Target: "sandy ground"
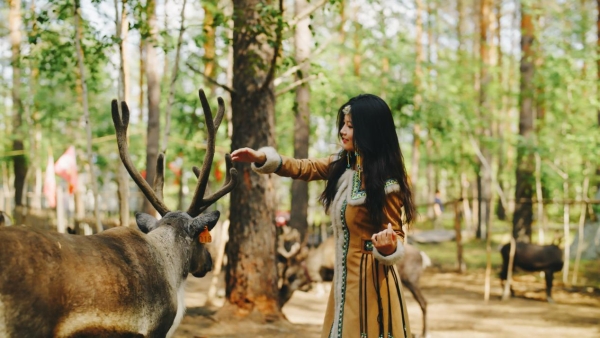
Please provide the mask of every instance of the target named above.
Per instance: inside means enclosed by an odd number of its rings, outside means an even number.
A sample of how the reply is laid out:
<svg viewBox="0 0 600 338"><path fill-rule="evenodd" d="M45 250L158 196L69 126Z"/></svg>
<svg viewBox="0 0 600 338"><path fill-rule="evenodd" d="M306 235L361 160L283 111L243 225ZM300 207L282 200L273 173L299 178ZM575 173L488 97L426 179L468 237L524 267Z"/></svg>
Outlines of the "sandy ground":
<svg viewBox="0 0 600 338"><path fill-rule="evenodd" d="M436 338L449 337L487 338L514 337L572 337L577 338L600 337L600 294L595 290L566 291L558 282L553 293L556 304L545 303L544 285L531 276L524 275L516 277L515 286L516 297L504 302L500 300L501 288L498 279L492 278L490 302L484 303L483 273L471 273L463 275L426 271L421 280L421 286L428 303L428 310L430 337ZM186 303L188 310L180 326L175 334L177 338L229 337L300 338L320 337L321 322L326 306L327 294L319 295L315 290L308 292L296 292L283 310L290 323L281 322L262 325L250 322L217 322L209 316L223 303L223 298L217 298L211 306L207 305L206 295L212 275L201 279L190 278L187 286ZM420 308L408 291L407 302L413 334L421 332L422 325ZM220 278L218 285L223 286Z"/></svg>

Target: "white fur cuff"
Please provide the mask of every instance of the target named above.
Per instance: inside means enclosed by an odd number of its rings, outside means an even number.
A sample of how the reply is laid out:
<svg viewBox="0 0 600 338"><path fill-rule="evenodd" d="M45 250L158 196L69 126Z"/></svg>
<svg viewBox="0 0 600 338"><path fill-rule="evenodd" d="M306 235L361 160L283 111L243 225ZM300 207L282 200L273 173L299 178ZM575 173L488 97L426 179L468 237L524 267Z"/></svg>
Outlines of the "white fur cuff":
<svg viewBox="0 0 600 338"><path fill-rule="evenodd" d="M256 172L262 174L269 174L274 173L279 170L282 164L282 159L276 150L272 147L263 147L258 150L264 152L266 156L266 162L262 166L258 166L254 163L251 164L251 168Z"/></svg>
<svg viewBox="0 0 600 338"><path fill-rule="evenodd" d="M376 248L374 246L373 249L373 254L376 259L380 262L385 265L393 265L399 262L404 255L405 250L402 242L400 238L398 238L397 243L397 247L395 252L389 255L385 256L378 252Z"/></svg>

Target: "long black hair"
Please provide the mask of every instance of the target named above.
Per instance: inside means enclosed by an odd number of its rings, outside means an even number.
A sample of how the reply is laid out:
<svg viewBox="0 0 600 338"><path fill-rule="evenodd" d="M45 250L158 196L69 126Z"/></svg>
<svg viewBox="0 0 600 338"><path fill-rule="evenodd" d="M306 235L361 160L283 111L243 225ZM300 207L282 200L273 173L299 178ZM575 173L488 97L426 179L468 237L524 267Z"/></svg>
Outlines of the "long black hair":
<svg viewBox="0 0 600 338"><path fill-rule="evenodd" d="M353 128L354 150L360 154L364 187L366 194L365 204L374 226L382 223L385 198L385 184L388 179L395 179L399 182L401 200L404 208L405 222L409 226L416 217L416 210L413 202L412 193L399 143L393 118L390 108L381 98L371 94L362 94L351 99L339 108L337 117L338 129L338 138L344 123L344 108L349 105ZM342 150L339 158L330 164L329 176L325 188L319 199L328 211L335 196L339 179L346 169L349 160L351 165L355 165L356 157Z"/></svg>

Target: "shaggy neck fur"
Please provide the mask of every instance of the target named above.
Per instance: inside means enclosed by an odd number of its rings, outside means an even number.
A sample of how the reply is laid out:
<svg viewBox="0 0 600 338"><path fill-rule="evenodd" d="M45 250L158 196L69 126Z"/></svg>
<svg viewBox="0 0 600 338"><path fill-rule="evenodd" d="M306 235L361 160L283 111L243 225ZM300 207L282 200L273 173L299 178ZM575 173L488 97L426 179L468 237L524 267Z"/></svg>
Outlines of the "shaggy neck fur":
<svg viewBox="0 0 600 338"><path fill-rule="evenodd" d="M177 309L176 315L173 324L165 337L171 337L179 325L182 319L186 309L184 300L185 296L185 290L186 278L189 272L189 266L193 249L192 243L192 239L188 237L182 229L178 229L173 227L163 226L148 234L149 242L157 248L156 252L160 253L155 259L161 263L165 268L167 278L172 290L177 290L177 294L171 296L171 300ZM183 250L172 250L173 243L182 248L190 248ZM177 276L183 276L183 278L177 278Z"/></svg>

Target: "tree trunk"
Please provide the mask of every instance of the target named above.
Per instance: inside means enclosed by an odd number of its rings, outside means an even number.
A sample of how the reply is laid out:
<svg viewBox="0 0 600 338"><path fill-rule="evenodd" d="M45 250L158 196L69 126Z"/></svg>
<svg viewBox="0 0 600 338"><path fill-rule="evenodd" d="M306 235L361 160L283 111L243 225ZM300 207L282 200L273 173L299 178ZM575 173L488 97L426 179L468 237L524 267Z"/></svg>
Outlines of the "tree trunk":
<svg viewBox="0 0 600 338"><path fill-rule="evenodd" d="M424 59L424 52L422 43L423 27L423 22L422 15L424 7L423 0L416 0L417 11L416 24L416 56L415 75L414 82L415 86L414 107L414 111L418 117L418 112L421 108L422 98L423 73L422 66ZM413 192L418 193L418 178L419 172L420 150L421 141L420 138L421 127L418 120L415 120L413 127L413 142L412 147L411 170L410 178ZM414 196L417 203L418 201L418 196Z"/></svg>
<svg viewBox="0 0 600 338"><path fill-rule="evenodd" d="M226 274L226 302L217 315L220 319L246 317L256 321L271 321L281 319L282 314L278 304L278 277L276 269L275 248L276 229L274 224L275 212L275 194L274 183L270 175L260 175L253 172L248 164L235 163L241 182L231 191L229 242L227 250L228 264ZM275 98L273 80L276 52L269 40L275 35L276 28L257 13L255 9L258 4L271 5L271 1L263 2L256 0L234 0L234 27L233 38L234 60L233 86L235 93L232 104L233 111L232 122L233 127L232 150L244 147L257 148L268 145L274 145L274 118ZM268 35L255 31L251 27L261 27L267 31Z"/></svg>
<svg viewBox="0 0 600 338"><path fill-rule="evenodd" d="M94 173L94 168L92 148L92 131L90 123L90 116L88 106L88 101L87 86L85 74L84 58L83 49L81 45L81 40L83 35L82 28L80 6L80 0L75 0L74 5L75 46L76 50L81 90L83 115L86 130L87 142L87 156L89 175L92 191L94 198L94 215L96 223L96 232L100 232L103 230L100 218L99 205L98 207L99 200L98 195L97 180Z"/></svg>
<svg viewBox="0 0 600 338"><path fill-rule="evenodd" d="M233 3L230 1L224 0L224 16L230 18L227 20L226 31L226 35L229 40L233 42L233 31L234 27L233 16ZM227 58L226 79L226 83L228 88L233 88L233 73L234 53L232 44L230 43L227 48ZM227 122L227 134L228 138L232 138L233 131L232 118L232 109L226 109L225 118ZM233 102L233 93L229 92L231 102Z"/></svg>
<svg viewBox="0 0 600 338"><path fill-rule="evenodd" d="M535 180L536 188L537 210L538 239L538 245L544 245L545 243L546 226L544 218L543 192L541 178L541 158L537 150L534 155L535 157Z"/></svg>
<svg viewBox="0 0 600 338"><path fill-rule="evenodd" d="M344 76L346 67L346 54L344 48L346 41L346 32L344 27L346 20L346 12L347 0L340 0L339 4L340 8L340 12L339 16L340 20L338 28L339 42L340 46L342 46L342 52L338 55L339 75L340 77Z"/></svg>
<svg viewBox="0 0 600 338"><path fill-rule="evenodd" d="M359 6L356 6L353 10L353 24L354 28L353 37L353 75L360 78L361 70L362 57L361 46L361 39L359 34L361 30L361 24L359 23L358 16Z"/></svg>
<svg viewBox="0 0 600 338"><path fill-rule="evenodd" d="M597 69L597 97L600 97L600 0L597 0L597 44L596 53L597 61L596 59ZM597 111L597 117L598 127L600 127L600 108ZM596 176L600 178L600 165L596 171ZM597 191L600 196L600 179L597 184Z"/></svg>
<svg viewBox="0 0 600 338"><path fill-rule="evenodd" d="M216 56L214 15L213 14L213 10L215 9L215 5L211 2L203 2L204 18L203 25L204 37L203 44L204 54L202 58L204 66L204 75L209 78L215 79L217 70L215 56ZM215 86L210 82L207 84L211 89Z"/></svg>
<svg viewBox="0 0 600 338"><path fill-rule="evenodd" d="M165 113L165 124L162 142L161 151L163 154L167 154L168 144L168 140L170 132L171 113L175 97L175 88L179 73L179 67L181 48L183 41L183 36L185 28L185 15L187 0L184 0L182 5L180 17L180 27L177 41L174 64L173 65L169 87L169 91Z"/></svg>
<svg viewBox="0 0 600 338"><path fill-rule="evenodd" d="M530 8L525 4L521 2L521 49L522 53L520 64L520 90L519 135L521 139L517 151L516 185L515 194L515 210L513 216L513 237L518 240L525 240L530 241L532 232L531 226L533 217L533 208L531 200L533 196L534 186L534 153L532 148L533 144L534 114L533 104L535 87L533 82L535 69L532 47L534 40L534 33L533 20Z"/></svg>
<svg viewBox="0 0 600 338"><path fill-rule="evenodd" d="M155 46L157 42L156 4L155 0L148 0L146 9L147 21L147 25L150 35L150 39L144 42L146 49L145 69L147 84L147 99L148 105L146 162L146 180L152 187L154 178L156 175L156 168L159 149L160 135L160 82L157 63L157 59ZM144 204L143 208L144 212L154 215L156 212L148 200L144 196Z"/></svg>
<svg viewBox="0 0 600 338"><path fill-rule="evenodd" d="M21 26L22 22L21 11L21 0L9 0L9 23L11 50L12 84L12 119L14 139L13 138L12 147L15 154L13 157L14 183L15 195L15 207L19 207L23 205L24 186L28 168L26 158L24 152L24 135L21 127L23 110L20 91L21 83L21 34L22 30Z"/></svg>
<svg viewBox="0 0 600 338"><path fill-rule="evenodd" d="M497 154L498 162L496 175L499 186L505 191L505 186L503 177L503 173L505 169L506 163L504 162L506 150L504 134L505 130L509 130L509 126L504 122L509 115L508 112L508 96L510 85L510 76L507 76L503 68L504 64L503 60L504 56L502 50L502 31L501 27L502 15L502 1L496 0L496 24L495 35L497 43L496 47L499 73L499 83L501 90L501 100L499 112L500 120L497 122L495 132L499 142ZM496 208L496 215L499 220L506 220L506 208L501 201Z"/></svg>
<svg viewBox="0 0 600 338"><path fill-rule="evenodd" d="M492 138L493 113L490 100L488 93L492 77L489 70L492 65L491 58L489 36L491 21L491 0L481 0L479 10L479 19L480 39L479 44L480 56L479 79L480 83L479 92L479 117L484 124L480 133L480 145L482 154L488 163L492 163L492 154L484 140ZM492 179L492 174L491 169L479 163L479 167L483 169L480 173L480 180L479 230L480 238L486 238L491 217Z"/></svg>
<svg viewBox="0 0 600 338"><path fill-rule="evenodd" d="M31 105L30 124L32 127L29 134L30 146L29 157L32 165L28 171L32 177L31 178L33 188L33 195L29 205L33 209L42 209L42 192L43 186L42 181L41 156L40 152L42 144L42 129L40 123L40 112L39 103L34 100ZM38 87L39 77L39 66L36 61L29 59L30 74L29 97L35 97L36 91ZM35 1L31 1L30 8L31 27L28 27L28 37L29 41L34 41L35 37L39 34L39 30L36 12Z"/></svg>
<svg viewBox="0 0 600 338"><path fill-rule="evenodd" d="M435 144L432 131L434 127L429 123L427 126L428 131L425 143L427 161L425 170L427 183L426 198L426 203L429 205L428 210L428 217L433 220L434 229L442 228L441 215L436 215L434 209L434 205L437 186L434 163L434 153L433 149ZM434 55L434 51L437 51L437 41L434 32L435 28L434 24L437 17L437 8L432 0L427 1L427 59L426 74L432 74L432 68L435 62ZM436 77L430 76L427 87L428 94L434 102L437 101L436 84Z"/></svg>
<svg viewBox="0 0 600 338"><path fill-rule="evenodd" d="M139 91L138 101L139 109L139 114L140 120L143 115L144 107L144 102L145 96L144 87L145 63L146 65L145 58L145 44L142 39L139 43L139 83L138 81Z"/></svg>
<svg viewBox="0 0 600 338"><path fill-rule="evenodd" d="M127 45L126 43L128 35L127 4L127 0L122 0L120 16L118 10L118 0L115 0L116 29L119 40L120 63L119 72L119 99L129 103L129 69L127 61ZM117 165L118 170L117 174L119 209L119 217L121 226L129 226L129 176L123 164L119 161Z"/></svg>
<svg viewBox="0 0 600 338"><path fill-rule="evenodd" d="M294 158L308 158L310 126L310 110L309 106L310 96L310 84L306 82L296 88L295 111L294 140ZM301 238L305 238L308 231L308 225L307 221L308 211L308 183L301 180L293 180L291 190L291 199L290 226L298 230L301 234ZM310 17L307 16L297 22L295 32L295 42L296 64L301 65L299 71L296 72L296 80L302 80L310 75L310 62L305 62L310 58L312 43L312 34L310 30ZM297 15L309 6L307 0L295 0L295 11Z"/></svg>

